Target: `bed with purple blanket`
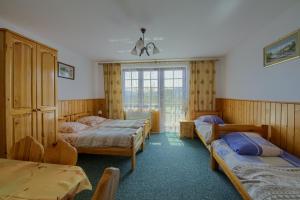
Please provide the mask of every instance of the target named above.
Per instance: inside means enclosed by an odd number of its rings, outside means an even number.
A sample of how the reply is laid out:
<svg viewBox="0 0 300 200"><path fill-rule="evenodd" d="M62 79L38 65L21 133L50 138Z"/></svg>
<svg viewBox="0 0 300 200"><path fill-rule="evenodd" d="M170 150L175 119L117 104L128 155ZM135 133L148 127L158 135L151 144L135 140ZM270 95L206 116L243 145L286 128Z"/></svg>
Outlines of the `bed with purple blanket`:
<svg viewBox="0 0 300 200"><path fill-rule="evenodd" d="M210 145L212 137L213 131L213 126L215 125L224 124L224 122L221 117L220 117L216 114L219 112L215 112L207 113L206 111L205 115L201 115L194 120L195 127L195 131L198 136L204 145L209 149L210 149Z"/></svg>
<svg viewBox="0 0 300 200"><path fill-rule="evenodd" d="M215 139L212 143L212 167L215 171L218 165L228 177L244 199L267 200L272 199L276 200L291 199L300 199L300 159L279 148L261 136L266 136L266 129L256 127L244 129L240 131L236 128L233 128L234 132L230 132L230 127L223 126L225 127L217 129L215 135ZM250 131L252 130L257 130L254 132Z"/></svg>

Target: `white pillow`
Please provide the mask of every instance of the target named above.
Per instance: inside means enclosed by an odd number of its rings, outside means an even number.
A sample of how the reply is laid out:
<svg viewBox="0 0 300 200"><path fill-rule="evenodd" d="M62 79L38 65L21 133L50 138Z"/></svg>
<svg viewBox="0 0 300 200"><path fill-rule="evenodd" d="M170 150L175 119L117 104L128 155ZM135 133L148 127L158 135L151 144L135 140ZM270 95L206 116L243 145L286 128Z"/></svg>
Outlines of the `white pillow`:
<svg viewBox="0 0 300 200"><path fill-rule="evenodd" d="M101 123L107 119L105 118L104 118L97 116L85 116L87 117L83 117L77 120L77 122L79 122L88 126L95 126Z"/></svg>
<svg viewBox="0 0 300 200"><path fill-rule="evenodd" d="M85 129L90 128L86 125L78 122L64 122L59 125L59 132L64 133L76 133Z"/></svg>

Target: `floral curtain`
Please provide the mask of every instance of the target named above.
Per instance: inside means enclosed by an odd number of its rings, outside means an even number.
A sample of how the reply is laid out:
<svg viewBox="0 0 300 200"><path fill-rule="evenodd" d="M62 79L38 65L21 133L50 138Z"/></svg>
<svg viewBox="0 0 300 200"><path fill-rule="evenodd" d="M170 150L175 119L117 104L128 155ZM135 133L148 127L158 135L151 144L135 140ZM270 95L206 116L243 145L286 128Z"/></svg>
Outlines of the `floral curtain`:
<svg viewBox="0 0 300 200"><path fill-rule="evenodd" d="M105 64L103 65L104 75L104 82L105 92L106 106L106 110L110 119L123 119L124 117L123 108L122 95L122 91L121 70L121 65L119 64Z"/></svg>
<svg viewBox="0 0 300 200"><path fill-rule="evenodd" d="M195 112L204 111L213 111L215 108L215 61L191 61L190 64L189 99L188 110L188 114L187 116L190 120Z"/></svg>

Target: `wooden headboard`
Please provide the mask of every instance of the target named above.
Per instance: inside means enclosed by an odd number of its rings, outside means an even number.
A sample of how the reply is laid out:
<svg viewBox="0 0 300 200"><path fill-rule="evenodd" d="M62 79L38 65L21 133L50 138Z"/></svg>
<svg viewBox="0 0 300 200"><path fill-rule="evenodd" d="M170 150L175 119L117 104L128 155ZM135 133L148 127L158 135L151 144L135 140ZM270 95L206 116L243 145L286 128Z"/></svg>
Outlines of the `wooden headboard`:
<svg viewBox="0 0 300 200"><path fill-rule="evenodd" d="M222 112L220 111L200 111L198 112L193 112L191 116L192 121L193 120L201 116L208 115L216 115L222 118Z"/></svg>
<svg viewBox="0 0 300 200"><path fill-rule="evenodd" d="M59 122L72 122L76 121L80 118L86 116L91 116L92 114L93 113L85 112L83 113L77 113L68 115L62 116L58 118Z"/></svg>
<svg viewBox="0 0 300 200"><path fill-rule="evenodd" d="M104 117L107 116L106 114L105 99L81 99L75 100L77 99L73 100L60 100L59 99L57 109L58 107L58 114L59 118L64 118L68 116L79 115L83 113L89 113L92 115L97 115L99 110L101 110Z"/></svg>
<svg viewBox="0 0 300 200"><path fill-rule="evenodd" d="M269 140L271 139L271 131L270 126L266 125L254 125L236 124L226 124L222 125L213 125L213 140L219 139L219 137L223 134L229 133L232 132L254 132L259 134L263 137Z"/></svg>

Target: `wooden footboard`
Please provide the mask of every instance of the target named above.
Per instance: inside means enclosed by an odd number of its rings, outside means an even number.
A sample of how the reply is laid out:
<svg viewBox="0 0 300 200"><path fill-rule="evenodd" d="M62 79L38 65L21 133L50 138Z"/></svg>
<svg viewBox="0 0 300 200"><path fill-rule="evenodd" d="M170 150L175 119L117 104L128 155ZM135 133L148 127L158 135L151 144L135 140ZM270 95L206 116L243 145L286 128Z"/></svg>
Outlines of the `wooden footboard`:
<svg viewBox="0 0 300 200"><path fill-rule="evenodd" d="M132 136L131 139L131 146L129 147L78 147L77 149L78 153L94 154L103 155L122 156L131 157L131 169L134 170L136 165L136 155L137 151L141 148L143 151L144 145L144 135L143 131L139 131L138 134Z"/></svg>

